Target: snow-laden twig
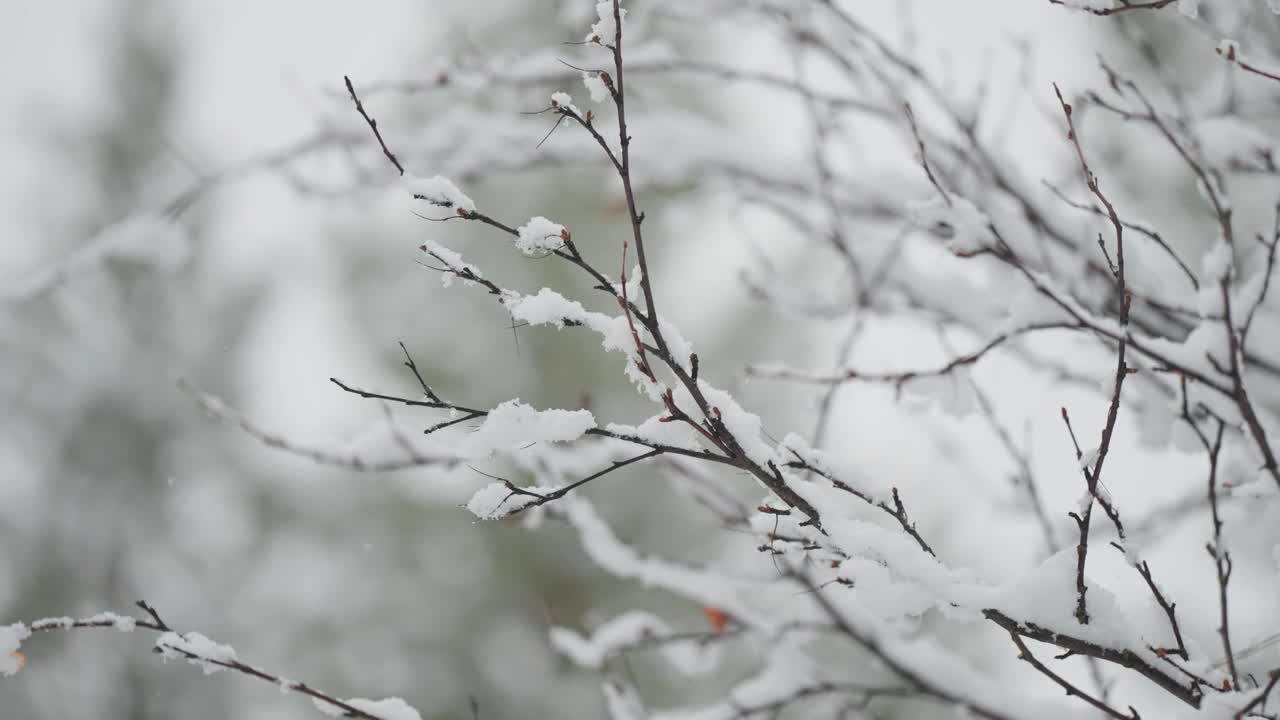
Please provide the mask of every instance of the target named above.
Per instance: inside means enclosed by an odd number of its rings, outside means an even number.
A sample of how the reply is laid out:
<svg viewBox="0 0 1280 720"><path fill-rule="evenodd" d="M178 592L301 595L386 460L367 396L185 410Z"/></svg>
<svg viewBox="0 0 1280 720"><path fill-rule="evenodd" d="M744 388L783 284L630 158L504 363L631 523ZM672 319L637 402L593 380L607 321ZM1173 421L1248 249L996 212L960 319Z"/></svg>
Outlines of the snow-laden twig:
<svg viewBox="0 0 1280 720"><path fill-rule="evenodd" d="M156 609L144 601L138 601L137 605L145 613L145 617L135 617L107 612L84 618L59 617L36 620L22 627L24 639L34 633L93 628L108 628L129 634L140 628L160 633L151 649L163 658L182 660L200 668L207 675L219 671L228 670L273 684L285 692L297 693L311 698L316 707L326 714L368 720L421 720L418 712L398 697L375 701L358 698L344 700L305 683L294 681L241 661L233 648L213 641L198 632L179 632L163 620Z"/></svg>

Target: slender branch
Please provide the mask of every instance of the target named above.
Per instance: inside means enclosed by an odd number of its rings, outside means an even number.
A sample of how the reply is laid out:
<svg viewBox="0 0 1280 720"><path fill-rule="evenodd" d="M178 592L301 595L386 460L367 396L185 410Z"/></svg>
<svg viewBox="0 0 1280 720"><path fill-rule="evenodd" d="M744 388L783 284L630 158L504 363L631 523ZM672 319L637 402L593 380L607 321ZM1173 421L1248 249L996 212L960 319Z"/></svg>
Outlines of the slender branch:
<svg viewBox="0 0 1280 720"><path fill-rule="evenodd" d="M913 379L946 375L960 367L975 364L991 351L1021 336L1049 330L1085 328L1081 323L1056 321L1032 324L1014 329L996 336L977 349L956 357L937 367L900 371L876 372L847 368L828 375L808 374L784 368L771 368L760 366L749 366L746 371L750 376L815 384L831 385L854 381L891 383L900 387Z"/></svg>
<svg viewBox="0 0 1280 720"><path fill-rule="evenodd" d="M904 103L903 107L911 129L918 151L918 160L928 179L943 199L948 207L953 207L953 202L950 195L943 187L933 172L929 163L925 145L918 128L913 110L909 103Z"/></svg>
<svg viewBox="0 0 1280 720"><path fill-rule="evenodd" d="M1213 535L1213 541L1205 546L1214 563L1218 593L1220 624L1218 630L1233 688L1239 688L1239 679L1231 640L1228 603L1228 586L1233 566L1230 554L1223 545L1222 530L1223 524L1218 505L1218 473L1219 457L1222 445L1225 423L1219 422L1213 445L1208 452L1210 464L1207 493L1211 512Z"/></svg>
<svg viewBox="0 0 1280 720"><path fill-rule="evenodd" d="M1280 682L1280 668L1271 670L1268 674L1269 681L1258 693L1253 699L1234 715L1235 720L1240 720L1248 716L1254 709L1265 704L1266 701L1272 692Z"/></svg>
<svg viewBox="0 0 1280 720"><path fill-rule="evenodd" d="M1110 16L1132 11L1145 10L1159 10L1171 4L1177 0L1151 0L1144 2L1133 2L1129 0L1117 0L1122 4L1113 8L1107 8L1083 7L1077 4L1071 3L1066 0L1049 0L1050 4L1065 6L1099 16Z"/></svg>
<svg viewBox="0 0 1280 720"><path fill-rule="evenodd" d="M316 702L333 708L346 717L368 720L389 720L379 715L372 714L332 695L305 683L292 681L234 658L206 656L194 650L189 642L178 646L166 641L166 635L161 635L152 650L157 653L172 653L205 667L212 665L226 669L276 685L284 691L302 694ZM54 618L32 622L29 630L36 632L90 628L116 628L121 630L143 628L162 633L178 633L161 619L155 608L141 600L136 603L151 619L137 618L107 613L83 619Z"/></svg>
<svg viewBox="0 0 1280 720"><path fill-rule="evenodd" d="M406 173L403 166L385 142L378 128L376 120L367 113L359 97L349 76L344 76L344 81L350 97L354 103L357 111L366 122L373 133L386 157L402 176Z"/></svg>
<svg viewBox="0 0 1280 720"><path fill-rule="evenodd" d="M840 634L878 658L886 668L922 695L963 709L987 720L1012 720L1012 716L974 700L962 696L945 686L936 683L931 676L911 666L886 648L875 634L862 632L849 621L835 606L822 590L804 573L789 569L786 575L805 588L821 609L831 620Z"/></svg>
<svg viewBox="0 0 1280 720"><path fill-rule="evenodd" d="M877 500L837 478L828 471L807 461L795 449L789 449L796 459L785 464L788 468L801 469L816 474L831 482L833 486L858 498L870 506L877 508L893 517L907 534L917 543L921 549L930 555L936 557L936 553L923 538L914 524L910 520L897 488L892 488L891 493L893 506L882 500Z"/></svg>
<svg viewBox="0 0 1280 720"><path fill-rule="evenodd" d="M1119 650L1042 627L1034 623L1018 621L996 609L984 609L983 615L1004 629L1023 637L1057 646L1078 655L1093 657L1133 670L1156 684L1167 692L1191 707L1200 708L1201 694L1197 684L1185 686L1165 673L1132 650L1127 649Z"/></svg>
<svg viewBox="0 0 1280 720"><path fill-rule="evenodd" d="M535 498L512 510L508 515L516 515L530 508L546 504L563 497L573 490L597 479L629 465L649 459L664 454L665 450L656 448L639 455L619 461L614 461L610 466L560 488L552 492L543 494L534 489L521 488L503 479L513 495Z"/></svg>
<svg viewBox="0 0 1280 720"><path fill-rule="evenodd" d="M385 473L427 466L448 466L456 464L458 459L448 456L428 456L407 447L405 457L392 459L369 459L357 453L346 454L324 449L303 446L283 436L262 428L215 396L201 391L184 380L179 380L179 387L194 399L198 406L211 417L234 426L264 445L320 464L358 472ZM367 397L377 397L407 404L426 404L405 399L368 394Z"/></svg>
<svg viewBox="0 0 1280 720"><path fill-rule="evenodd" d="M1114 378L1114 388L1097 455L1091 470L1085 474L1090 497L1096 498L1098 485L1101 481L1104 464L1109 451L1121 401L1123 383L1130 371L1126 363L1127 335L1131 298L1127 288L1123 236L1124 227L1112 203L1102 191L1085 157L1072 116L1072 107L1065 100L1056 83L1054 88L1068 127L1068 138L1075 150L1088 189L1105 208L1113 228L1116 246L1114 276L1120 304L1119 321L1121 332L1117 342L1117 365ZM1078 622L1086 625L1089 621L1084 578L1092 504L1091 502L1076 519L1080 535L1077 551L1077 604L1075 614ZM1063 417L1070 424L1064 408Z"/></svg>
<svg viewBox="0 0 1280 720"><path fill-rule="evenodd" d="M1130 714L1126 715L1113 708L1105 702L1092 696L1051 670L1034 656L1018 633L1010 631L1010 637L1019 650L1019 659L1023 660L1064 689L1069 696L1079 697L1108 716L1120 720L1137 720L1141 717L1131 705L1129 708Z"/></svg>

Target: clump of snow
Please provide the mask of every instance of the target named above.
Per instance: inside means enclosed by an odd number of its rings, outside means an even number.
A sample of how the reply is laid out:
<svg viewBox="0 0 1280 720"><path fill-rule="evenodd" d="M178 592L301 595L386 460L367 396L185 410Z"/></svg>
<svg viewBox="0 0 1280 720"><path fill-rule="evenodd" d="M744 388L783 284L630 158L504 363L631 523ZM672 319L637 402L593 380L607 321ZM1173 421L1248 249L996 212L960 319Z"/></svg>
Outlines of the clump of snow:
<svg viewBox="0 0 1280 720"><path fill-rule="evenodd" d="M628 356L625 373L647 396L656 401L660 399L665 387L648 379L639 368L636 362L636 347L626 315L611 316L585 309L579 302L570 300L548 288L543 288L534 296L522 296L513 293L501 299L514 319L534 325L550 324L562 328L566 322L578 323L589 328L601 336L605 350L622 352ZM663 323L663 332L668 338L668 342L673 348L677 346L676 333ZM678 346L687 347L687 343L680 341ZM644 333L639 327L637 332Z"/></svg>
<svg viewBox="0 0 1280 720"><path fill-rule="evenodd" d="M581 667L594 669L602 667L615 653L647 640L670 634L671 630L667 623L651 613L640 611L632 611L619 616L599 627L589 638L567 628L554 627L549 630L549 637L552 647Z"/></svg>
<svg viewBox="0 0 1280 720"><path fill-rule="evenodd" d="M455 277L471 275L477 278L483 277L479 269L463 260L461 254L452 250L435 240L427 239L420 245L420 249L438 260L446 266L446 271L441 274L441 282L444 287L449 287ZM464 283L469 285L475 282L469 279L464 279Z"/></svg>
<svg viewBox="0 0 1280 720"><path fill-rule="evenodd" d="M610 720L645 720L651 717L644 707L643 702L634 688L611 678L606 680L601 687L605 700L606 709Z"/></svg>
<svg viewBox="0 0 1280 720"><path fill-rule="evenodd" d="M566 442L575 440L597 425L590 411L553 409L540 411L515 399L500 405L489 412L478 429L467 437L466 452L473 456L486 456L497 450L506 450L538 442Z"/></svg>
<svg viewBox="0 0 1280 720"><path fill-rule="evenodd" d="M1098 10L1109 10L1115 8L1111 0L1062 0L1062 3L1065 7L1087 11Z"/></svg>
<svg viewBox="0 0 1280 720"><path fill-rule="evenodd" d="M509 515L528 506L540 498L530 495L517 492L501 482L495 482L487 485L475 493L464 507L480 520L498 519ZM552 492L555 488L539 488L545 492Z"/></svg>
<svg viewBox="0 0 1280 720"><path fill-rule="evenodd" d="M121 615L111 612L103 612L86 618L83 622L98 625L106 623L110 623L111 627L121 632L131 632L136 629L137 621L133 616Z"/></svg>
<svg viewBox="0 0 1280 720"><path fill-rule="evenodd" d="M972 203L952 193L949 205L945 199L940 197L924 202L908 204L907 210L910 221L915 225L945 240L948 249L957 254L971 254L996 245L990 219Z"/></svg>
<svg viewBox="0 0 1280 720"><path fill-rule="evenodd" d="M631 578L647 586L664 589L694 600L705 606L718 607L744 623L765 632L775 629L780 622L774 615L758 611L744 599L760 586L734 576L702 568L693 568L663 559L648 553L642 553L619 539L612 529L585 498L570 494L554 504L558 514L578 531L580 545L597 566L619 578Z"/></svg>
<svg viewBox="0 0 1280 720"><path fill-rule="evenodd" d="M552 325L562 329L566 322L578 323L593 326L589 319L597 315L606 317L601 314L587 311L579 302L570 300L549 288L543 288L535 295L521 295L515 294L503 298L503 302L514 319L533 325Z"/></svg>
<svg viewBox="0 0 1280 720"><path fill-rule="evenodd" d="M1077 549L1072 545L1049 558L1039 567L1000 589L994 605L1001 612L1024 623L1033 623L1048 630L1060 632L1112 649L1129 649L1146 647L1137 625L1123 614L1114 594L1090 578L1085 602L1091 620L1087 625L1078 623L1074 616L1078 596L1075 588Z"/></svg>
<svg viewBox="0 0 1280 720"><path fill-rule="evenodd" d="M584 41L588 43L612 44L616 38L617 30L614 14L614 2L610 0L600 0L596 5L597 20L591 27L591 29ZM626 9L619 9L619 15L625 25Z"/></svg>
<svg viewBox="0 0 1280 720"><path fill-rule="evenodd" d="M21 670L23 664L22 657L18 652L22 641L29 637L32 632L26 626L20 623L7 626L0 626L0 676L11 676Z"/></svg>
<svg viewBox="0 0 1280 720"><path fill-rule="evenodd" d="M1128 564L1134 567L1139 567L1141 564L1141 560L1137 551L1132 542L1125 542L1123 549L1125 559Z"/></svg>
<svg viewBox="0 0 1280 720"><path fill-rule="evenodd" d="M428 178L420 178L406 172L402 178L403 186L416 198L423 199L433 204L444 207L457 209L469 213L474 212L476 208L474 202L465 194L449 179L438 175Z"/></svg>
<svg viewBox="0 0 1280 720"><path fill-rule="evenodd" d="M780 463L782 460L775 450L764 438L762 421L760 417L743 409L730 394L711 385L699 378L699 388L714 411L718 411L718 418L751 460L765 467L770 463Z"/></svg>
<svg viewBox="0 0 1280 720"><path fill-rule="evenodd" d="M1201 318L1221 318L1223 314L1222 294L1217 282L1209 282L1202 285L1196 293L1196 308Z"/></svg>
<svg viewBox="0 0 1280 720"><path fill-rule="evenodd" d="M559 91L552 94L551 99L552 109L571 111L576 114L581 115L581 113L573 103L570 95L562 91Z"/></svg>
<svg viewBox="0 0 1280 720"><path fill-rule="evenodd" d="M598 627L589 638L567 628L553 627L550 631L551 646L580 667L598 669L615 655L630 648L643 645L645 641L659 639L673 634L672 629L660 618L645 611L631 611L615 618ZM680 671L690 675L710 670L711 655L695 641L685 642L664 642L662 648L664 657Z"/></svg>
<svg viewBox="0 0 1280 720"><path fill-rule="evenodd" d="M649 417L638 426L610 423L605 429L616 434L641 439L647 442L694 450L702 449L700 437L689 424L682 422L665 422L666 413Z"/></svg>
<svg viewBox="0 0 1280 720"><path fill-rule="evenodd" d="M583 83L590 95L592 101L598 103L605 102L611 98L611 93L601 77L599 72L589 71L583 71L582 75Z"/></svg>
<svg viewBox="0 0 1280 720"><path fill-rule="evenodd" d="M563 226L540 216L534 216L525 225L518 227L518 236L515 241L516 247L524 254L530 256L544 256L562 248L568 238L568 233Z"/></svg>
<svg viewBox="0 0 1280 720"><path fill-rule="evenodd" d="M1200 0L1179 0L1178 5L1179 11L1185 16L1192 19L1196 19L1199 14L1199 10Z"/></svg>
<svg viewBox="0 0 1280 720"><path fill-rule="evenodd" d="M385 720L422 720L417 710L398 697L393 697L380 700L372 700L360 698L353 698L345 700L347 704L357 709Z"/></svg>
<svg viewBox="0 0 1280 720"><path fill-rule="evenodd" d="M1219 239L1202 258L1203 280L1215 283L1227 276L1231 270L1233 259L1231 247L1225 240Z"/></svg>
<svg viewBox="0 0 1280 720"><path fill-rule="evenodd" d="M1088 512L1093 502L1093 494L1086 488L1077 500L1077 506L1078 514L1083 515Z"/></svg>
<svg viewBox="0 0 1280 720"><path fill-rule="evenodd" d="M184 660L201 668L205 675L211 675L226 668L218 663L232 663L237 661L236 651L230 646L217 643L197 632L191 632L181 635L174 632L166 632L156 640L155 647L164 659Z"/></svg>
<svg viewBox="0 0 1280 720"><path fill-rule="evenodd" d="M346 711L339 707L316 698L312 698L312 705L322 714L331 717L342 717Z"/></svg>
<svg viewBox="0 0 1280 720"><path fill-rule="evenodd" d="M1083 470L1087 470L1091 469L1098 459L1100 452L1100 448L1095 447L1083 453L1079 461L1079 467Z"/></svg>
<svg viewBox="0 0 1280 720"><path fill-rule="evenodd" d="M40 619L32 622L31 629L35 631L41 631L57 629L69 629L75 626L75 618L67 616L49 617Z"/></svg>

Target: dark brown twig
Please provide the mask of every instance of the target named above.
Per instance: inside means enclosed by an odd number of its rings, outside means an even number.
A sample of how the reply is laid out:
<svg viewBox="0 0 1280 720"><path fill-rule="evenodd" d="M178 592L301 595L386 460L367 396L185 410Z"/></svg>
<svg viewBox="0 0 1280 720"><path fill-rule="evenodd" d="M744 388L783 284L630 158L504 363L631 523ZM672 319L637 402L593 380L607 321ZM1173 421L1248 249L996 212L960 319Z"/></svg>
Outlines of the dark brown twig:
<svg viewBox="0 0 1280 720"><path fill-rule="evenodd" d="M1185 686L1165 673L1132 650L1119 650L1107 647L1066 634L1057 632L1030 622L1020 622L995 609L985 609L983 615L1007 631L1017 634L1023 637L1057 646L1074 654L1092 657L1133 670L1153 682L1172 695L1191 707L1200 708L1201 694L1197 684Z"/></svg>
<svg viewBox="0 0 1280 720"><path fill-rule="evenodd" d="M1131 301L1126 281L1123 233L1123 225L1112 203L1102 191L1085 157L1072 116L1072 107L1065 100L1056 83L1054 88L1068 126L1068 138L1075 150L1088 189L1104 207L1111 222L1116 244L1114 277L1119 298L1120 311L1119 316L1120 333L1117 339L1117 365L1115 373L1114 388L1096 458L1085 477L1090 497L1097 498L1105 460L1109 451L1121 401L1122 384L1129 373L1126 362L1127 330ZM1091 502L1075 517L1080 534L1080 540L1077 546L1077 603L1075 615L1079 623L1085 624L1089 622L1086 600L1087 589L1084 580L1092 506ZM1065 408L1062 415L1069 424ZM1080 451L1077 443L1077 457Z"/></svg>
<svg viewBox="0 0 1280 720"><path fill-rule="evenodd" d="M238 660L203 656L187 648L166 643L163 635L152 650L158 653L174 653L188 660L205 665L211 665L226 669L276 685L285 691L302 694L321 704L334 708L345 717L367 720L386 720L380 716L362 710L332 695L306 684L289 680ZM44 622L38 621L31 624L30 629L34 632L88 628L119 627L122 619L134 627L144 628L162 633L177 633L161 619L156 609L144 601L137 601L137 605L145 612L150 619L115 616L78 619L54 619Z"/></svg>
<svg viewBox="0 0 1280 720"><path fill-rule="evenodd" d="M1113 8L1081 7L1077 5L1068 5L1067 0L1049 0L1050 4L1066 6L1098 16L1110 16L1132 11L1161 9L1171 4L1177 0L1150 0L1146 2L1133 2L1129 0L1117 0L1122 4Z"/></svg>
<svg viewBox="0 0 1280 720"><path fill-rule="evenodd" d="M1140 716L1132 706L1129 707L1130 714L1126 715L1113 708L1105 702L1092 696L1054 672L1035 657L1017 632L1010 631L1010 637L1019 650L1019 659L1024 660L1041 673L1063 688L1068 696L1079 697L1108 716L1120 720L1139 720Z"/></svg>
<svg viewBox="0 0 1280 720"><path fill-rule="evenodd" d="M357 111L366 122L373 133L387 159L398 171L400 175L404 175L406 170L386 144L378 128L376 120L366 112L350 78L344 75L344 82Z"/></svg>

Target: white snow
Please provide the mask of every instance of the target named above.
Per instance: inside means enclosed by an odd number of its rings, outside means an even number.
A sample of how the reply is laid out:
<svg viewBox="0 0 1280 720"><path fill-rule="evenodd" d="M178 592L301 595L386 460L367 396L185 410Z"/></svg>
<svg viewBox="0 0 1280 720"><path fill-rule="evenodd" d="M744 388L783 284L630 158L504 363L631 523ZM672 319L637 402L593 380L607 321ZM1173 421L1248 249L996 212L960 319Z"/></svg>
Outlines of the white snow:
<svg viewBox="0 0 1280 720"><path fill-rule="evenodd" d="M1083 516L1090 508L1093 502L1093 496L1086 488L1082 493L1077 500L1077 510L1079 515Z"/></svg>
<svg viewBox="0 0 1280 720"><path fill-rule="evenodd" d="M591 100L596 103L606 102L611 98L611 94L600 76L599 72L585 71L582 74L583 83L590 94Z"/></svg>
<svg viewBox="0 0 1280 720"><path fill-rule="evenodd" d="M1069 8L1083 10L1102 10L1111 9L1115 7L1114 3L1110 0L1063 0L1062 5Z"/></svg>
<svg viewBox="0 0 1280 720"><path fill-rule="evenodd" d="M345 700L347 704L362 711L386 720L422 720L417 710L400 698L393 697L379 700L373 700L361 698L353 698Z"/></svg>
<svg viewBox="0 0 1280 720"><path fill-rule="evenodd" d="M39 631L55 629L69 629L75 626L75 618L67 616L65 616L43 618L32 622L30 627L34 630Z"/></svg>
<svg viewBox="0 0 1280 720"><path fill-rule="evenodd" d="M585 637L575 631L561 627L552 627L548 633L552 647L582 668L599 668L616 653L650 639L657 638L671 633L671 629L667 623L651 613L640 611L631 611L615 618L597 628L590 637Z"/></svg>
<svg viewBox="0 0 1280 720"><path fill-rule="evenodd" d="M668 422L661 420L667 416L663 413L649 418L637 426L612 423L606 426L606 430L615 433L639 438L654 443L694 450L702 449L702 444L696 431L685 422Z"/></svg>
<svg viewBox="0 0 1280 720"><path fill-rule="evenodd" d="M599 626L589 638L564 627L554 627L549 630L551 646L580 667L598 669L617 654L630 648L642 645L646 640L655 640L674 634L669 625L657 616L645 611L629 611ZM666 660L682 673L693 674L708 671L715 658L696 641L668 642L662 644L661 651Z"/></svg>
<svg viewBox="0 0 1280 720"><path fill-rule="evenodd" d="M449 179L439 175L428 178L420 178L406 172L402 178L403 185L414 197L422 199L439 206L458 209L468 212L474 212L476 207L473 201L465 194Z"/></svg>
<svg viewBox="0 0 1280 720"><path fill-rule="evenodd" d="M719 419L750 458L759 465L764 466L771 462L780 463L781 459L774 448L763 436L763 424L760 417L743 409L730 394L711 385L699 378L698 385L703 395L712 408L719 411Z"/></svg>
<svg viewBox="0 0 1280 720"><path fill-rule="evenodd" d="M435 240L427 239L420 245L420 249L443 263L448 270L441 275L442 286L449 287L452 283L453 279L468 272L478 278L483 276L478 268L463 261L461 254L448 248ZM469 284L475 282L471 280L464 280Z"/></svg>
<svg viewBox="0 0 1280 720"><path fill-rule="evenodd" d="M570 111L582 117L582 114L578 108L573 104L571 96L563 91L558 91L552 94L551 99L552 108Z"/></svg>
<svg viewBox="0 0 1280 720"><path fill-rule="evenodd" d="M312 698L312 705L323 715L331 717L341 717L346 714L342 708L332 705L317 698Z"/></svg>
<svg viewBox="0 0 1280 720"><path fill-rule="evenodd" d="M652 382L640 371L636 363L636 347L626 315L611 316L585 309L579 302L570 300L548 288L543 288L534 296L524 296L513 293L503 297L503 301L514 319L533 325L548 324L563 328L566 321L579 323L598 333L606 350L622 352L628 357L625 373L651 400L660 400L665 387L659 383ZM663 332L672 348L689 346L668 324L662 324ZM637 324L637 330L644 337L645 331Z"/></svg>
<svg viewBox="0 0 1280 720"><path fill-rule="evenodd" d="M616 38L617 28L614 17L614 2L610 0L602 0L596 3L596 11L598 19L591 27L590 31L585 38L587 43L596 42L612 45ZM625 26L626 9L620 9L619 14Z"/></svg>
<svg viewBox="0 0 1280 720"><path fill-rule="evenodd" d="M495 482L487 485L475 493L464 507L474 515L481 520L499 519L525 507L539 498L515 492L501 482ZM538 488L531 491L540 493L554 491L554 488Z"/></svg>
<svg viewBox="0 0 1280 720"><path fill-rule="evenodd" d="M552 505L579 533L579 544L596 565L618 577L635 579L646 586L661 588L697 601L702 605L721 608L731 616L763 632L770 632L786 620L755 609L745 600L751 589L758 590L758 585L746 582L713 569L686 567L650 554L641 553L620 540L587 499L571 493Z"/></svg>
<svg viewBox="0 0 1280 720"><path fill-rule="evenodd" d="M1137 567L1142 563L1138 552L1131 541L1125 543L1123 550L1125 559L1128 564L1134 567Z"/></svg>
<svg viewBox="0 0 1280 720"><path fill-rule="evenodd" d="M1229 275L1233 261L1232 247L1223 239L1219 239L1202 258L1202 267L1203 271L1202 280L1207 283L1215 283Z"/></svg>
<svg viewBox="0 0 1280 720"><path fill-rule="evenodd" d="M23 663L18 651L23 640L30 636L31 632L26 626L20 623L0 627L0 676L12 676L22 668Z"/></svg>
<svg viewBox="0 0 1280 720"><path fill-rule="evenodd" d="M1078 596L1075 586L1077 556L1073 545L1050 557L1038 568L1024 574L1017 580L1003 587L993 606L1008 616L1109 648L1134 650L1146 647L1136 625L1122 613L1114 595L1089 577L1086 599L1090 622L1086 626L1077 622L1074 615Z"/></svg>
<svg viewBox="0 0 1280 720"><path fill-rule="evenodd" d="M541 216L535 216L526 223L518 228L518 236L515 241L516 246L524 255L539 257L544 256L563 247L568 238L568 234L564 227Z"/></svg>
<svg viewBox="0 0 1280 720"><path fill-rule="evenodd" d="M156 640L155 647L164 659L185 660L189 663L200 667L206 676L227 669L218 663L231 663L237 660L236 652L232 647L217 643L197 632L189 632L184 635L180 635L174 632L166 632Z"/></svg>
<svg viewBox="0 0 1280 720"><path fill-rule="evenodd" d="M946 240L946 245L953 253L962 254L972 253L995 245L995 238L990 229L991 220L971 202L953 193L950 197L951 205L943 197L936 197L927 201L909 204L907 208L908 217L914 225Z"/></svg>
<svg viewBox="0 0 1280 720"><path fill-rule="evenodd" d="M611 677L602 684L602 690L605 700L606 709L610 720L648 720L650 716L646 711L638 694L631 686L622 683Z"/></svg>
<svg viewBox="0 0 1280 720"><path fill-rule="evenodd" d="M96 624L106 623L110 623L113 628L122 632L131 632L136 629L137 620L133 617L124 615L120 615L112 612L103 612L85 619L84 622Z"/></svg>
<svg viewBox="0 0 1280 720"><path fill-rule="evenodd" d="M1079 461L1079 467L1083 470L1090 470L1096 462L1100 453L1100 448L1095 447L1083 453Z"/></svg>
<svg viewBox="0 0 1280 720"><path fill-rule="evenodd" d="M484 457L495 451L517 448L538 442L566 442L578 439L588 430L596 426L595 419L589 411L555 409L539 411L516 399L503 403L489 412L480 426L468 436L464 445L463 454L472 457Z"/></svg>

